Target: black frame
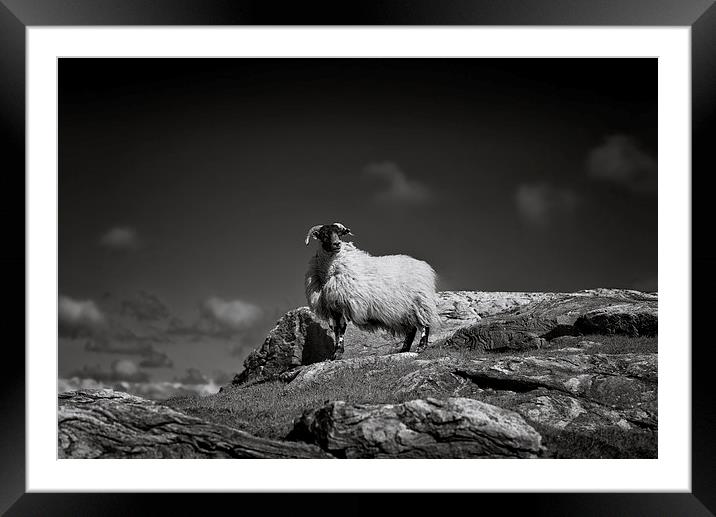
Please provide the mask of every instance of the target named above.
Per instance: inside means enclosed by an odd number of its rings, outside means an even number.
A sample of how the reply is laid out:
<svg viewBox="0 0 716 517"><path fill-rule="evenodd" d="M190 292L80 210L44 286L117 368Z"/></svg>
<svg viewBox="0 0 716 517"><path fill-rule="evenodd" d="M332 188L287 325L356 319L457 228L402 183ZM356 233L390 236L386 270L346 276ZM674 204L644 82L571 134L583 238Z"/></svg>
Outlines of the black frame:
<svg viewBox="0 0 716 517"><path fill-rule="evenodd" d="M366 0L348 3L297 2L279 6L267 0L0 0L0 154L3 158L1 191L18 200L20 191L24 192L25 139L25 28L29 26L96 25L582 25L691 26L692 32L692 276L698 274L699 284L692 283L692 312L693 330L705 328L703 321L712 313L705 297L716 289L716 253L709 251L708 245L693 242L698 229L709 231L706 181L716 169L713 147L716 137L716 11L713 0L489 0ZM497 503L501 512L553 515L714 515L716 508L716 442L710 437L716 426L716 407L713 403L709 354L710 340L692 340L692 493L486 494L450 494L451 505ZM268 499L256 494L214 494L210 503L202 496L190 502L187 495L131 494L25 494L25 399L24 350L18 339L4 343L8 358L4 388L0 392L0 466L0 512L8 511L7 515L74 515L87 514L124 515L142 512L149 504L161 505L162 513L183 514L218 503L265 506ZM25 262L25 226L5 224L6 242L11 242L0 256L6 271L18 271ZM344 494L333 502L338 512L359 513L376 507L384 497L373 494ZM401 498L401 513L422 509L426 502L424 495L415 494ZM284 509L294 512L312 511L305 503L308 494L293 494ZM24 309L16 301L5 316L17 326L24 317ZM13 291L20 292L21 275L7 274L5 279L18 284ZM5 221L11 220L7 203L3 203ZM275 506L278 498L271 497L270 509L282 511Z"/></svg>

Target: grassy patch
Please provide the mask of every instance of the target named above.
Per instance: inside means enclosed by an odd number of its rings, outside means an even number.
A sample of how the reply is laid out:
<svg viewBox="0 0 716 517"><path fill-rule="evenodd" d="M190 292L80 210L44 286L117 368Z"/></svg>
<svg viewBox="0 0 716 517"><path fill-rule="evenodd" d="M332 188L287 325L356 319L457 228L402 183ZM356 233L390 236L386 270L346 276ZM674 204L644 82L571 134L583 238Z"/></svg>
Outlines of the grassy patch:
<svg viewBox="0 0 716 517"><path fill-rule="evenodd" d="M341 400L351 403L378 404L399 403L416 398L415 394L396 395L392 388L400 377L416 369L416 365L412 362L383 366L378 370L373 370L370 365L360 368L339 371L324 383L290 389L280 381L269 382L246 387L231 387L213 396L176 398L167 400L165 404L188 414L243 430L259 436L281 439L293 428L293 420L301 415L305 410L318 408L330 401Z"/></svg>
<svg viewBox="0 0 716 517"><path fill-rule="evenodd" d="M632 353L658 353L658 338L645 336L636 337L632 337L621 335L586 335L578 338L577 342L582 341L590 341L599 343L599 345L586 349L584 353L602 353L609 354Z"/></svg>
<svg viewBox="0 0 716 517"><path fill-rule="evenodd" d="M639 458L658 458L658 440L657 433L644 430L633 430L629 431L613 428L599 428L591 432L562 430L551 428L532 421L528 422L542 435L542 443L547 449L545 457L558 459Z"/></svg>

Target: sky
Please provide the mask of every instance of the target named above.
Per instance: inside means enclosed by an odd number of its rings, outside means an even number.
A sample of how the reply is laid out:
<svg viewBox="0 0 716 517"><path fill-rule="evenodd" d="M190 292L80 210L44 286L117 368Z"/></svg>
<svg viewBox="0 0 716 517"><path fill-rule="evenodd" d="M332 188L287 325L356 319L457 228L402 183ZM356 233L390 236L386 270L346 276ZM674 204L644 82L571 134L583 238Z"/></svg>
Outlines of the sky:
<svg viewBox="0 0 716 517"><path fill-rule="evenodd" d="M353 243L372 254L406 253L429 262L438 273L440 290L529 291L570 291L599 287L657 290L657 63L656 59L294 59L62 59L59 66L59 376L148 381L187 379L187 375L223 381L240 370L245 355L259 344L282 313L304 304L303 276L315 245L304 247L306 232L312 225L340 222L353 229Z"/></svg>

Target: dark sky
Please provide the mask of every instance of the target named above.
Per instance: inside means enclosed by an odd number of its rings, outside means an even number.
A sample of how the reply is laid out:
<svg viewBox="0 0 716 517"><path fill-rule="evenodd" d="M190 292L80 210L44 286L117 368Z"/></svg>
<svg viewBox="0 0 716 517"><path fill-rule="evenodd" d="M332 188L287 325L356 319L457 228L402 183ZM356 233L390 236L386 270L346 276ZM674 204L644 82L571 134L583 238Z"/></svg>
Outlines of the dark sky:
<svg viewBox="0 0 716 517"><path fill-rule="evenodd" d="M110 349L144 342L172 357L176 366L152 370L150 378L179 376L198 348L214 358L202 367L237 371L248 348L256 347L278 314L304 303L303 274L312 251L302 244L309 226L339 221L352 228L356 245L374 254L407 253L430 262L439 274L441 290L568 291L597 287L656 289L657 263L657 63L655 59L60 59L59 72L59 263L61 375L116 355L85 351L88 340Z"/></svg>

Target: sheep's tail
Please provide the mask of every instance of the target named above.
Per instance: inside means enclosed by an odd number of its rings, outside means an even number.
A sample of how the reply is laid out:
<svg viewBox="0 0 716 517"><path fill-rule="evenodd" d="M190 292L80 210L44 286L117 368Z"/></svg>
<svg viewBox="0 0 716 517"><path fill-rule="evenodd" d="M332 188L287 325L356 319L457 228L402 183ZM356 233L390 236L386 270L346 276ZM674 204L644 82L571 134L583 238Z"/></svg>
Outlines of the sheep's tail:
<svg viewBox="0 0 716 517"><path fill-rule="evenodd" d="M436 277L434 272L431 267L432 277L431 288L419 293L415 301L417 326L436 328L440 326L440 319L437 305L438 299L436 289Z"/></svg>

